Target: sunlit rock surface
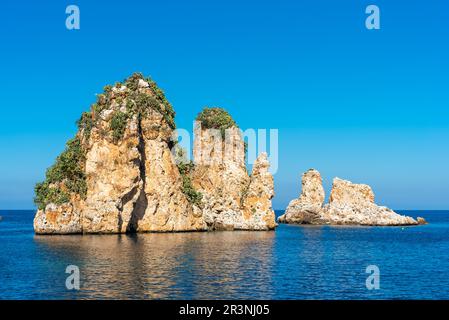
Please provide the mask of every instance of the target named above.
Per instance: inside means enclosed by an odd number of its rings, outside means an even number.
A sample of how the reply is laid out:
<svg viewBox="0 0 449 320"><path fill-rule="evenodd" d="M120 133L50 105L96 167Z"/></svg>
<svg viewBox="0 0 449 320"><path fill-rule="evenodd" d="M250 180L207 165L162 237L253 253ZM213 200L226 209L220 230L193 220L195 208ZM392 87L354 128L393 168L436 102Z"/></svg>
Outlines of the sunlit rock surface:
<svg viewBox="0 0 449 320"><path fill-rule="evenodd" d="M126 82L107 89L106 93L99 96L98 101L84 118L76 137L82 153L74 170L79 177L72 177L64 171L59 181L45 185L45 192L40 192L40 208L37 212L34 221L35 232L39 234L102 233L197 231L216 230L270 230L276 226L271 200L274 195L273 178L268 171L269 164L265 153L261 155L254 166L252 177L248 175L245 163L245 151L239 128L233 127L228 129L229 136L225 139L220 135L217 139L211 130L197 129L194 144L195 165L190 173L181 173L173 149L174 113L162 92L151 81L137 74L129 78ZM72 192L74 182L79 180L82 193ZM63 160L70 164L73 151L69 151ZM189 196L188 191L200 195L194 200ZM43 203L43 199L57 199ZM220 144L214 145L215 137Z"/></svg>

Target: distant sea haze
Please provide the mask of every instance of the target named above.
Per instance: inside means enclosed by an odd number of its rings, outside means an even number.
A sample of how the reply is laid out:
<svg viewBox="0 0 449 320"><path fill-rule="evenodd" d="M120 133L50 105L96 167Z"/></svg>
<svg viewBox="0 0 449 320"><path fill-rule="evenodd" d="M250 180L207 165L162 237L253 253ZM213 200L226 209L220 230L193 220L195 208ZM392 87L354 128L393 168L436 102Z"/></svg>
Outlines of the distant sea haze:
<svg viewBox="0 0 449 320"><path fill-rule="evenodd" d="M0 241L2 245L0 252L0 299L368 299L449 299L449 278L447 274L449 267L449 211L398 211L411 217L424 216L430 224L424 226L406 227L303 226L281 225L274 231L252 232L238 231L117 235L36 236L31 225L35 211L0 211ZM81 274L80 290L68 290L64 284L68 275L64 272L69 265L78 266ZM368 290L366 286L366 267L376 265L380 272L380 285L378 290ZM276 211L277 217L284 212Z"/></svg>

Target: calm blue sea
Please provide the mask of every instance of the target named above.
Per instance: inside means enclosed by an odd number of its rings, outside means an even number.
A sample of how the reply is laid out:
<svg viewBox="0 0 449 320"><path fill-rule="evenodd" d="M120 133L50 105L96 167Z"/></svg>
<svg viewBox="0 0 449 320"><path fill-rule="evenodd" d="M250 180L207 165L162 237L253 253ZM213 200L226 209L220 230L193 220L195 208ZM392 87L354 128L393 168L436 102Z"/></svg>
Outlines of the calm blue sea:
<svg viewBox="0 0 449 320"><path fill-rule="evenodd" d="M65 236L35 236L32 227L33 211L0 211L3 218L0 222L0 299L243 299L449 299L449 211L402 211L403 214L426 217L430 225L415 227L329 227L280 225L275 232L224 232L164 234ZM79 291L68 291L65 286L66 275L65 270L68 265L79 266L81 274L81 287ZM368 265L377 265L380 271L380 289L368 291L365 282L368 275L365 271Z"/></svg>

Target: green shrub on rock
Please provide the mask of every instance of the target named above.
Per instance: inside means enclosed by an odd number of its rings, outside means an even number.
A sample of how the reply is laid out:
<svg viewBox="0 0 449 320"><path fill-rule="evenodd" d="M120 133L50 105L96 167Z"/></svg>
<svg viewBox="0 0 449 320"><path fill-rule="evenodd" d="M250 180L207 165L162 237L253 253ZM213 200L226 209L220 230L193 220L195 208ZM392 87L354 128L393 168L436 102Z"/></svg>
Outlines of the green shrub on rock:
<svg viewBox="0 0 449 320"><path fill-rule="evenodd" d="M238 127L235 121L229 113L225 109L217 107L213 107L211 108L205 107L198 115L195 119L201 123L202 129L219 129L221 133L222 138L225 138L226 129L234 127ZM244 152L246 157L248 146L246 140L244 143Z"/></svg>
<svg viewBox="0 0 449 320"><path fill-rule="evenodd" d="M86 177L84 171L85 154L80 141L77 137L67 142L66 148L57 158L55 164L48 169L46 173L46 177L45 181L36 184L35 189L35 198L34 200L39 209L43 209L50 203L60 204L68 202L70 199L70 194L77 194L84 198L87 192Z"/></svg>
<svg viewBox="0 0 449 320"><path fill-rule="evenodd" d="M144 78L141 73L135 73L123 82L131 92L129 95L127 103L128 110L130 110L135 114L141 116L145 115L148 109L152 109L157 111L162 114L167 123L172 129L177 128L174 121L175 113L173 108L166 98L164 93L151 78ZM138 91L140 79L148 83L148 88L152 91L153 96Z"/></svg>
<svg viewBox="0 0 449 320"><path fill-rule="evenodd" d="M94 125L94 123L91 112L83 112L81 117L76 123L79 129L79 130L83 131L85 137L88 138L90 137L90 134Z"/></svg>
<svg viewBox="0 0 449 320"><path fill-rule="evenodd" d="M203 129L220 129L223 139L225 136L225 130L232 127L237 127L236 123L228 112L222 108L215 107L211 108L205 107L197 116L196 120L200 122Z"/></svg>
<svg viewBox="0 0 449 320"><path fill-rule="evenodd" d="M202 193L195 190L195 189L192 184L192 182L190 176L186 175L182 175L182 191L186 196L189 201L190 202L198 206L202 205L201 204L202 197Z"/></svg>
<svg viewBox="0 0 449 320"><path fill-rule="evenodd" d="M201 206L202 192L196 191L192 183L190 175L194 168L194 164L192 161L188 161L187 159L185 150L178 146L176 146L177 150L176 151L176 158L178 169L181 175L182 179L182 191L186 196L189 201L190 202L198 206Z"/></svg>
<svg viewBox="0 0 449 320"><path fill-rule="evenodd" d="M118 111L113 116L110 122L110 127L112 131L112 135L115 142L121 140L124 134L126 128L128 116L124 112Z"/></svg>

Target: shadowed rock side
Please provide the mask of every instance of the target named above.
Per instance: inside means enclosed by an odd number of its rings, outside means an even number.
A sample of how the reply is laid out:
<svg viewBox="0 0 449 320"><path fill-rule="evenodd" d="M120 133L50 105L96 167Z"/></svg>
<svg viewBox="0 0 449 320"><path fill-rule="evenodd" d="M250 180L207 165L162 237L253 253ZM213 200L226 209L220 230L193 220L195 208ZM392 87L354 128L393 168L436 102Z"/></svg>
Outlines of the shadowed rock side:
<svg viewBox="0 0 449 320"><path fill-rule="evenodd" d="M423 218L413 219L413 218L401 215L386 207L376 205L374 201L374 194L372 190L368 185L360 184L354 184L348 181L337 178L334 179L329 201L329 203L323 206L324 198L324 191L322 185L322 180L318 171L314 170L309 170L302 176L302 183L303 189L299 198L291 201L284 215L280 216L278 221L282 223L304 224L327 225L356 225L379 226L416 225L426 223Z"/></svg>
<svg viewBox="0 0 449 320"><path fill-rule="evenodd" d="M212 184L200 190L205 192L200 202L193 202L184 191L183 178L171 151L174 126L173 118L174 113L162 93L151 80L135 74L122 84L107 88L105 94L100 95L97 103L93 105L91 111L83 115L75 140L82 147L78 149L70 147L57 159L57 163L47 171L47 180L36 187L36 202L39 207L34 220L35 233L40 234L102 233L202 231L213 229L232 229L265 230L275 228L274 214L271 208L271 199L273 195L272 177L267 170L266 156L262 155L253 180L248 177L244 162L231 162L213 169L199 167L194 170L196 177ZM251 191L251 198L237 196L236 191L246 187ZM244 161L244 149L238 154ZM82 155L73 157L75 151Z"/></svg>

